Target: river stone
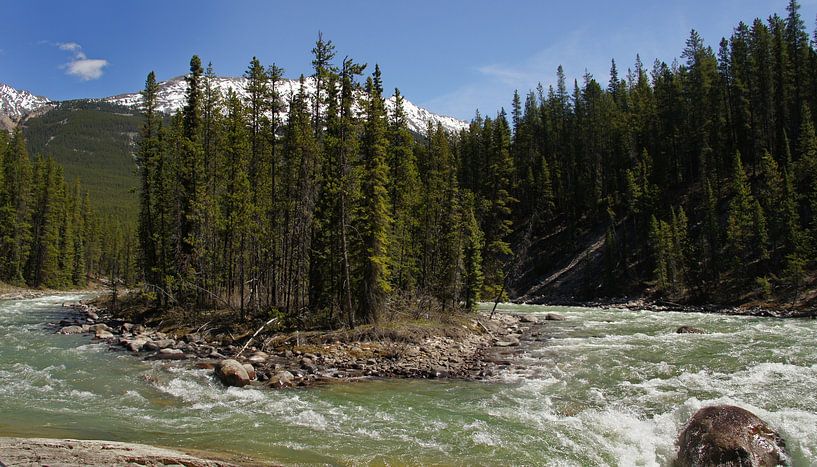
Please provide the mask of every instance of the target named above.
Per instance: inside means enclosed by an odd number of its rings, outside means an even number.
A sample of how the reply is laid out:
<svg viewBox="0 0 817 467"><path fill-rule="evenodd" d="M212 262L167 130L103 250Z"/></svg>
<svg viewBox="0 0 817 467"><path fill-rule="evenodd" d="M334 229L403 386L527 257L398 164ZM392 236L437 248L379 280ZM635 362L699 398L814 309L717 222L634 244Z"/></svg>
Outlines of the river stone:
<svg viewBox="0 0 817 467"><path fill-rule="evenodd" d="M256 364L261 364L267 361L267 357L265 357L261 355L254 354L247 358L247 360L251 363Z"/></svg>
<svg viewBox="0 0 817 467"><path fill-rule="evenodd" d="M172 339L160 338L160 339L155 341L156 345L160 348L170 348L175 346L176 345L176 341Z"/></svg>
<svg viewBox="0 0 817 467"><path fill-rule="evenodd" d="M268 384L272 386L278 387L282 387L291 386L294 376L291 372L285 370L277 373L270 378Z"/></svg>
<svg viewBox="0 0 817 467"><path fill-rule="evenodd" d="M519 321L523 323L538 323L539 321L537 317L532 315L528 315L526 314L524 315L519 315Z"/></svg>
<svg viewBox="0 0 817 467"><path fill-rule="evenodd" d="M186 358L186 356L183 351L177 349L167 348L163 348L156 354L154 358L161 360L182 360Z"/></svg>
<svg viewBox="0 0 817 467"><path fill-rule="evenodd" d="M556 313L548 313L545 315L545 319L551 321L565 321L566 317L560 314Z"/></svg>
<svg viewBox="0 0 817 467"><path fill-rule="evenodd" d="M97 329L95 333L95 337L98 339L109 339L114 337L112 333L103 329Z"/></svg>
<svg viewBox="0 0 817 467"><path fill-rule="evenodd" d="M254 380L258 377L257 376L255 369L252 364L246 363L242 365L247 373L248 376L250 380Z"/></svg>
<svg viewBox="0 0 817 467"><path fill-rule="evenodd" d="M677 334L704 334L708 333L705 330L698 328L690 326L680 326L676 331Z"/></svg>
<svg viewBox="0 0 817 467"><path fill-rule="evenodd" d="M137 352L143 349L148 340L143 338L137 338L126 342L126 346L129 351L133 352Z"/></svg>
<svg viewBox="0 0 817 467"><path fill-rule="evenodd" d="M84 332L82 327L80 326L72 325L70 326L66 326L62 328L58 331L58 333L67 335L74 334L80 334Z"/></svg>
<svg viewBox="0 0 817 467"><path fill-rule="evenodd" d="M102 331L112 332L112 329L107 325L103 323L98 323L100 324L95 324L90 326L90 330L93 332Z"/></svg>
<svg viewBox="0 0 817 467"><path fill-rule="evenodd" d="M155 351L160 349L160 346L155 342L151 340L147 340L143 346L143 350L148 351Z"/></svg>
<svg viewBox="0 0 817 467"><path fill-rule="evenodd" d="M215 367L215 376L226 386L242 387L246 385L250 382L250 378L246 370L242 364L235 360L231 359L223 360Z"/></svg>
<svg viewBox="0 0 817 467"><path fill-rule="evenodd" d="M501 347L512 347L519 346L520 344L519 340L515 338L511 337L507 340L501 340L496 342L494 346Z"/></svg>
<svg viewBox="0 0 817 467"><path fill-rule="evenodd" d="M747 410L734 406L720 405L701 408L691 417L680 434L678 441L678 451L676 465L680 467L712 465L740 467L744 466L759 467L782 465L787 465L788 456L785 451L785 441L762 420Z"/></svg>
<svg viewBox="0 0 817 467"><path fill-rule="evenodd" d="M87 318L88 318L95 321L99 320L99 318L98 314L92 311L87 311L86 314Z"/></svg>

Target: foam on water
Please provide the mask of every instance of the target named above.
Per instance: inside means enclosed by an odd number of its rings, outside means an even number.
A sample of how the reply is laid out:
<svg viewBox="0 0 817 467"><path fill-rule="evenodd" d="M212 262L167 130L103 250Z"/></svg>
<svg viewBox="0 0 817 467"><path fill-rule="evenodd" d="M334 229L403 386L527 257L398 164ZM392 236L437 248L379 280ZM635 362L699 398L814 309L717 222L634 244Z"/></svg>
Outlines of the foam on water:
<svg viewBox="0 0 817 467"><path fill-rule="evenodd" d="M817 336L817 323L708 315L526 306L502 307L515 312L541 313L554 311L567 316L567 321L545 323L543 330L552 338L523 347L522 368L508 370L488 383L403 381L372 382L296 391L223 388L207 371L192 369L185 363L146 362L109 350L105 344L88 342L88 336L60 336L42 325L68 313L60 304L82 298L74 294L0 304L0 412L27 433L47 428L78 437L106 438L238 452L284 463L469 464L628 465L669 465L674 457L677 432L694 412L707 404L728 403L750 409L783 434L793 455L792 465L817 465L817 390L817 361L812 344ZM674 330L682 324L710 330L708 335L677 335Z"/></svg>

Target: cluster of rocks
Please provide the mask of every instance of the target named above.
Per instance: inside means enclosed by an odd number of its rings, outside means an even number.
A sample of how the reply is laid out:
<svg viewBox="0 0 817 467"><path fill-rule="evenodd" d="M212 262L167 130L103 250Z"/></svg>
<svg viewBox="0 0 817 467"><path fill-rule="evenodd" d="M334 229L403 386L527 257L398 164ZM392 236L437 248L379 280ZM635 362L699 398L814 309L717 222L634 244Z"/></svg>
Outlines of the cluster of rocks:
<svg viewBox="0 0 817 467"><path fill-rule="evenodd" d="M227 386L265 385L276 388L294 387L371 378L443 378L484 379L511 365L514 357L521 353L520 344L549 338L544 328L544 322L565 320L563 316L553 313L541 316L498 314L491 319L486 316L475 317L470 328L455 338L432 333L426 337L405 341L389 339L351 342L336 340L320 343L299 343L297 337L287 336L268 346L242 348L215 340L209 340L198 332L175 337L145 326L100 316L105 313L91 304L69 304L81 313L73 319L60 321L59 334L90 334L116 348L127 350L148 360L177 360L196 359L196 367L214 370L214 375Z"/></svg>
<svg viewBox="0 0 817 467"><path fill-rule="evenodd" d="M130 323L118 320L100 318L101 310L91 305L79 303L68 305L81 311L81 315L72 319L66 319L59 322L60 328L57 332L61 334L93 334L95 339L105 341L113 346L119 346L131 352L145 353L145 359L162 360L182 360L190 358L225 358L214 347L203 340L201 336L194 334L188 334L179 339L173 338L164 333L148 328L143 325Z"/></svg>

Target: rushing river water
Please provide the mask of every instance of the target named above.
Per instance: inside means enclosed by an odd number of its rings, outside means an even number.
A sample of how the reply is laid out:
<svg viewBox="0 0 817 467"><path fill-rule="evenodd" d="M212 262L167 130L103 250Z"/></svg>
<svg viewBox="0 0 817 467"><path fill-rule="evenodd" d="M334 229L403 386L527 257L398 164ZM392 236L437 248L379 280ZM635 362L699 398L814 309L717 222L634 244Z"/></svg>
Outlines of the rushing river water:
<svg viewBox="0 0 817 467"><path fill-rule="evenodd" d="M104 439L236 453L287 464L651 465L668 465L674 457L674 442L680 427L699 407L715 403L737 404L756 413L784 435L796 465L817 465L817 320L786 320L708 315L506 305L501 311L532 313L559 311L568 321L546 323L552 338L525 348L521 368L500 375L492 382L430 381L376 381L301 390L224 389L205 372L177 362L146 362L80 336L55 335L46 323L60 320L67 312L60 304L80 297L67 295L33 300L0 301L0 435ZM702 327L711 335L674 334L679 325Z"/></svg>

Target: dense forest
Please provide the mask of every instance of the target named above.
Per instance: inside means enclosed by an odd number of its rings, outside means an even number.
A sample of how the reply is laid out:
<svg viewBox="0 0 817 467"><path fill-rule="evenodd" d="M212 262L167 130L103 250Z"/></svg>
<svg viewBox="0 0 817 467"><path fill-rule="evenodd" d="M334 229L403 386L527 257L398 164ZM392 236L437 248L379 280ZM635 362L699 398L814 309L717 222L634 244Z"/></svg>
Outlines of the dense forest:
<svg viewBox="0 0 817 467"><path fill-rule="evenodd" d="M130 281L134 280L136 257L135 239L116 223L104 222L95 214L88 194L83 191L78 180L72 183L65 181L62 167L50 158L37 157L31 161L23 132L19 129L10 135L0 130L0 282L34 287L62 288L85 287L90 280L102 277L123 277Z"/></svg>
<svg viewBox="0 0 817 467"><path fill-rule="evenodd" d="M63 169L66 180L80 179L84 189L88 192L97 213L118 223L129 225L134 232L138 209L138 199L135 192L135 168L133 153L142 119L138 112L98 101L67 101L57 103L47 112L26 119L21 125L30 154L45 154L54 159Z"/></svg>
<svg viewBox="0 0 817 467"><path fill-rule="evenodd" d="M817 141L811 109L817 107L817 57L795 0L790 0L786 16L740 24L715 52L692 30L679 62L655 62L649 70L639 59L622 75L613 61L606 88L588 73L570 89L560 66L555 85L513 95L509 115L502 109L493 118L477 114L466 131L453 135L433 126L417 138L408 131L398 96L394 112L386 112L379 66L363 80L367 67L348 58L336 61L334 44L319 37L312 51L314 71L301 79L300 92L286 100L277 91L284 70L252 60L246 71L248 99L220 94L211 84L214 70L191 58L185 107L168 121L156 109L156 80L151 72L144 88L144 121L138 151L140 184L139 247L145 286L157 306L187 305L199 309L230 307L243 316L278 313L295 323L349 324L372 322L400 307L472 308L477 301L534 293L543 274L578 261L585 274L574 295L594 297L649 293L678 300L732 302L748 299L794 298L810 279L817 240ZM601 260L594 270L591 250Z"/></svg>
<svg viewBox="0 0 817 467"><path fill-rule="evenodd" d="M812 110L817 104L817 54L806 30L797 1L789 1L785 18L774 15L768 19L738 24L730 38L721 40L716 53L693 29L679 60L669 64L657 60L649 70L640 60L622 76L613 61L606 89L589 74L569 91L562 69L558 70L556 87L514 96L511 109L512 130L510 174L513 197L521 201L514 209L513 219L519 230L530 222L534 240L546 239L548 246L533 248L534 261L523 261L516 284L534 288L527 298L536 298L535 284L548 256L546 248L561 250L563 264L573 256L590 263L589 244L598 239L599 268L585 267L575 295L589 297L643 294L645 290L671 299L723 303L796 298L813 270L817 235L817 147ZM494 120L477 118L462 139L465 148L477 146L482 134L506 119L502 113ZM486 165L478 150L463 150L463 165L484 173Z"/></svg>
<svg viewBox="0 0 817 467"><path fill-rule="evenodd" d="M140 184L139 236L146 284L158 305L194 304L199 308L228 306L245 315L278 311L292 322L355 323L377 321L390 307L426 301L439 307L474 306L483 286L483 235L477 220L475 195L459 188L455 147L441 128L428 128L428 139L420 145L408 129L399 96L393 113L386 115L379 67L361 83L365 66L347 58L336 66L334 44L319 38L313 51L314 73L309 82L315 93L307 96L306 77L301 77L300 92L284 101L277 88L284 71L274 65L266 68L254 58L246 72L249 99L245 103L232 92L222 96L212 85L213 67L204 70L197 55L191 59L185 108L166 123L155 109L156 83L154 74L149 74L143 94L145 120L138 152ZM510 252L507 241L491 238L498 255ZM500 205L495 210L507 218L511 211ZM505 236L510 226L503 222L501 230Z"/></svg>

